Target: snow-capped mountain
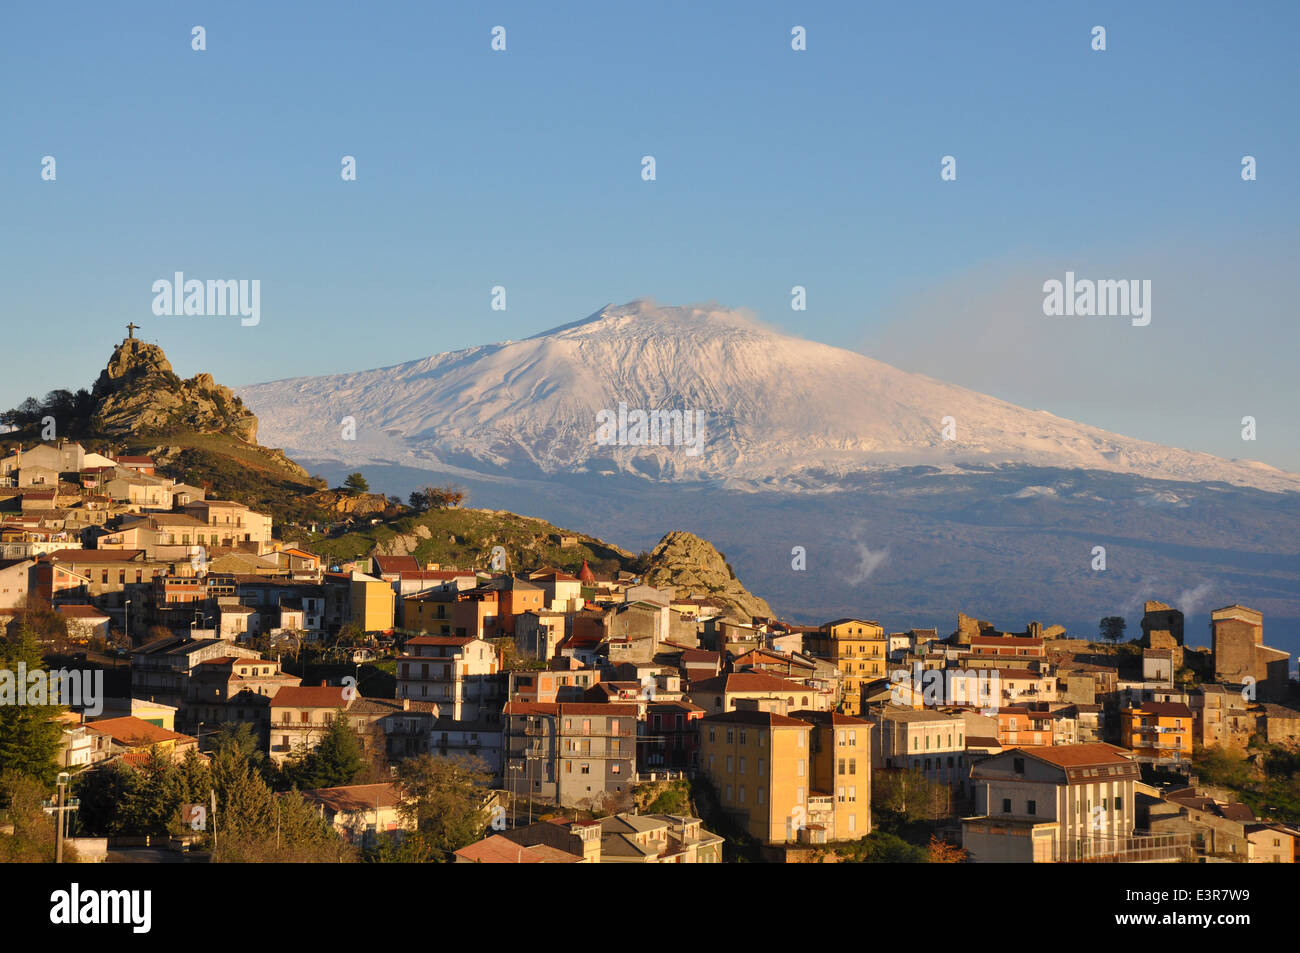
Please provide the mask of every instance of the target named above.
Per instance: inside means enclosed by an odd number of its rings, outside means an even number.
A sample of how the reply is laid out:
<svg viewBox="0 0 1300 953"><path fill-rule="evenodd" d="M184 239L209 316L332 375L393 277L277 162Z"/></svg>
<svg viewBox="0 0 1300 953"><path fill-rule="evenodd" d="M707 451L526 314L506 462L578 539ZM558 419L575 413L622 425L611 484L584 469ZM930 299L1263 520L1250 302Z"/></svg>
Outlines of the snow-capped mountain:
<svg viewBox="0 0 1300 953"><path fill-rule="evenodd" d="M618 473L656 481L706 481L735 488L830 489L852 475L909 465L1017 464L1126 473L1160 479L1227 483L1269 490L1300 490L1300 477L1259 463L1236 461L1132 439L895 368L858 353L770 331L736 312L714 307L667 307L636 300L523 340L469 348L375 370L277 381L242 388L240 395L262 420L263 443L282 447L294 457L354 465L384 463L482 475L529 476ZM637 410L686 413L687 430L635 445Z"/></svg>

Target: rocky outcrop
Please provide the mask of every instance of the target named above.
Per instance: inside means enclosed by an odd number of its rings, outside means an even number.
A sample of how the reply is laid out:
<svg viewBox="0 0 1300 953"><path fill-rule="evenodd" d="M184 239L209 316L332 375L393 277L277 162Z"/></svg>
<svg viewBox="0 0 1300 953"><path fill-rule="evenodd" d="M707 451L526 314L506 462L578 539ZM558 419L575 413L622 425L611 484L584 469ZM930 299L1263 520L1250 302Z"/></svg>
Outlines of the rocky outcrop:
<svg viewBox="0 0 1300 953"><path fill-rule="evenodd" d="M351 516L368 516L381 514L388 510L392 505L383 495L366 493L353 495L332 490L323 490L312 494L309 499L318 506L342 515Z"/></svg>
<svg viewBox="0 0 1300 953"><path fill-rule="evenodd" d="M231 435L249 443L257 443L258 419L230 389L216 383L210 374L201 373L187 380L177 377L160 346L129 337L119 344L95 384L92 393L99 406L92 423L96 431L110 438L183 430L201 433Z"/></svg>
<svg viewBox="0 0 1300 953"><path fill-rule="evenodd" d="M675 586L679 596L689 592L696 598L716 598L728 607L727 616L746 623L753 617L774 617L774 613L766 601L748 592L733 572L723 556L711 543L688 532L674 531L664 536L650 554L649 566L644 574L644 582L654 586Z"/></svg>

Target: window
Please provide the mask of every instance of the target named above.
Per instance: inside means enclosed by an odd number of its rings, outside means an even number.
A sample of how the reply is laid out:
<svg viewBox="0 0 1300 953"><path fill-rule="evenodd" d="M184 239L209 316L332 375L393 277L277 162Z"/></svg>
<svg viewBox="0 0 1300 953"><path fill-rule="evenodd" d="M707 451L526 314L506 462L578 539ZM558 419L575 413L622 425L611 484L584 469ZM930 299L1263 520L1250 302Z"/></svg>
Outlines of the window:
<svg viewBox="0 0 1300 953"><path fill-rule="evenodd" d="M1007 814L1011 813L1011 799L1005 797L1002 801L1002 812Z"/></svg>
<svg viewBox="0 0 1300 953"><path fill-rule="evenodd" d="M746 759L743 755L739 759L739 773L744 774L746 771Z"/></svg>
<svg viewBox="0 0 1300 953"><path fill-rule="evenodd" d="M1013 759L1013 769L1014 773L1021 774L1025 774L1025 762L1023 758L1018 757ZM1016 720L1012 719L1011 727L1014 729Z"/></svg>
<svg viewBox="0 0 1300 953"><path fill-rule="evenodd" d="M733 743L734 739L734 733L732 729L728 728L726 734L726 742L729 744Z"/></svg>
<svg viewBox="0 0 1300 953"><path fill-rule="evenodd" d="M766 764L765 759L760 758L757 765L758 775L761 776L765 776L766 772Z"/></svg>
<svg viewBox="0 0 1300 953"><path fill-rule="evenodd" d="M714 727L710 727L708 731L708 739L711 743L716 741L716 735Z"/></svg>
<svg viewBox="0 0 1300 953"><path fill-rule="evenodd" d="M856 802L856 786L850 786L848 798L849 802Z"/></svg>
<svg viewBox="0 0 1300 953"><path fill-rule="evenodd" d="M797 776L802 778L805 774L806 763L804 759L799 759L797 762Z"/></svg>
<svg viewBox="0 0 1300 953"><path fill-rule="evenodd" d="M845 759L841 758L838 761L838 767L837 774L842 775L846 773L845 764L846 764Z"/></svg>
<svg viewBox="0 0 1300 953"><path fill-rule="evenodd" d="M1027 801L1026 813L1030 815L1036 815L1036 800L1032 800L1032 799Z"/></svg>
<svg viewBox="0 0 1300 953"><path fill-rule="evenodd" d="M584 775L590 774L590 767L589 763L582 763L580 766L580 773Z"/></svg>

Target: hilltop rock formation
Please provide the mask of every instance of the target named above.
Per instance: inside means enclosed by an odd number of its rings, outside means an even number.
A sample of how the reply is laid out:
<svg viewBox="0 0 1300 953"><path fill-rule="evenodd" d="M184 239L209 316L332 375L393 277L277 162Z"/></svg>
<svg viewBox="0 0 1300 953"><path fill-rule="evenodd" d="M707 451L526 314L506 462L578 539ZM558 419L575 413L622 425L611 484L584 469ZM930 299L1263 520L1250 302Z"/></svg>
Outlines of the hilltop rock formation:
<svg viewBox="0 0 1300 953"><path fill-rule="evenodd" d="M748 592L727 563L724 556L711 543L688 532L674 531L665 535L650 554L649 566L644 575L645 583L655 586L675 586L680 596L685 590L698 598L716 598L728 607L726 615L746 623L752 617L775 617L774 612L766 601Z"/></svg>
<svg viewBox="0 0 1300 953"><path fill-rule="evenodd" d="M135 338L128 338L119 344L95 384L91 394L99 405L92 422L97 432L114 439L150 433L164 433L179 429L202 433L225 434L253 444L257 442L258 419L230 389L216 383L210 374L202 373L184 381L175 374L161 347Z"/></svg>

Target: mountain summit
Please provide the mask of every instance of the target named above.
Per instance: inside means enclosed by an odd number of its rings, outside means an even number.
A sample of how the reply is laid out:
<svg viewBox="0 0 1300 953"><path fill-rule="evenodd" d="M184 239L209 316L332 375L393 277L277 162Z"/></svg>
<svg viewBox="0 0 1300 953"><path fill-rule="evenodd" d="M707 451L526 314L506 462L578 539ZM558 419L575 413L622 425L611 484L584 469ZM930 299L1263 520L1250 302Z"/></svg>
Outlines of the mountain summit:
<svg viewBox="0 0 1300 953"><path fill-rule="evenodd" d="M866 472L902 467L1018 464L1116 472L1170 480L1217 481L1272 490L1300 490L1300 477L1260 464L1233 461L1125 437L907 372L854 352L770 331L743 312L712 305L670 307L639 299L519 341L480 346L371 371L273 382L243 388L240 395L262 415L266 435L299 456L351 465L380 462L526 477L565 473L626 474L659 482L704 482L792 491L833 488ZM659 434L637 441L636 414L699 414L703 441L698 454ZM356 440L341 439L339 421L349 416L356 421ZM600 423L616 417L620 425L601 434Z"/></svg>

